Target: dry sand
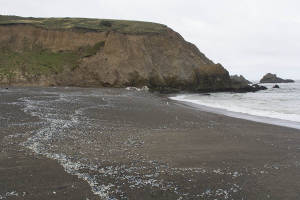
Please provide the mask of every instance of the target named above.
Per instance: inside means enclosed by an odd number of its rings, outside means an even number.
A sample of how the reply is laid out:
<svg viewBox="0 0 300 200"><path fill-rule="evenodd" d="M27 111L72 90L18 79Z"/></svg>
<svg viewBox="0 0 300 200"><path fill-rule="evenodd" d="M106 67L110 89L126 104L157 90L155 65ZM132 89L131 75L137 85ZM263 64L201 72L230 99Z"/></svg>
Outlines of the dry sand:
<svg viewBox="0 0 300 200"><path fill-rule="evenodd" d="M293 200L300 199L300 130L286 128L238 119L201 111L193 108L147 92L121 89L46 88L13 88L8 90L0 89L0 199L171 199L251 199Z"/></svg>

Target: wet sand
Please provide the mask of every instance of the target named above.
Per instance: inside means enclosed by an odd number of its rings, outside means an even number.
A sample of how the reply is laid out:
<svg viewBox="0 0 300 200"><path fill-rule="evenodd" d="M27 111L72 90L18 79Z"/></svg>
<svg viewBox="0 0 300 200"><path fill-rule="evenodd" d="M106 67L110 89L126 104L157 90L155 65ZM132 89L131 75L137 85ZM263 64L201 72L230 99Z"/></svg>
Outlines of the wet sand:
<svg viewBox="0 0 300 200"><path fill-rule="evenodd" d="M199 199L290 199L300 199L300 130L243 120L206 112L144 91L130 91L123 89L44 88L43 88L12 88L8 90L0 89L0 199Z"/></svg>

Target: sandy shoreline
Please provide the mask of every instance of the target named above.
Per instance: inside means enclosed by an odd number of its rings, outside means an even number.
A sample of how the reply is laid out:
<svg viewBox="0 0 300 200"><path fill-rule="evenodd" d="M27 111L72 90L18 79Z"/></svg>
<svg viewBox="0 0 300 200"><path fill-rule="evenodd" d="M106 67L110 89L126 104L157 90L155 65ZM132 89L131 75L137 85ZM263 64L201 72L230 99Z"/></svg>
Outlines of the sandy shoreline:
<svg viewBox="0 0 300 200"><path fill-rule="evenodd" d="M128 91L124 89L43 88L16 88L6 92L1 91L0 102L1 112L0 140L0 197L11 199L96 199L106 198L129 199L277 199L300 199L300 175L300 130L243 120L206 112L145 92ZM58 160L46 159L54 155L66 155L68 160L73 163L80 163L80 168L61 167L62 162ZM83 181L84 177L94 177L95 189L93 194L90 187L91 181ZM87 175L77 179L82 173ZM98 188L103 189L100 196ZM64 171L73 170L71 174ZM24 146L18 144L26 142ZM32 153L30 148L37 152Z"/></svg>

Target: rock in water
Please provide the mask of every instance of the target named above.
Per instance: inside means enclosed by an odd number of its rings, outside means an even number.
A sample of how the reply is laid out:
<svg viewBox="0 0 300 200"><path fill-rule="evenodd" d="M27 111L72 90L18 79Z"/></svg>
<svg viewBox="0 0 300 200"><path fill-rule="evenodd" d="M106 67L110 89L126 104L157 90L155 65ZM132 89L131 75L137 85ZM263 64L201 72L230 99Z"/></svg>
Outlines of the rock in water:
<svg viewBox="0 0 300 200"><path fill-rule="evenodd" d="M272 87L274 88L280 88L279 85L278 86L277 84Z"/></svg>
<svg viewBox="0 0 300 200"><path fill-rule="evenodd" d="M267 88L263 86L257 84L249 85L253 83L249 81L246 78L241 75L240 76L236 75L234 75L229 78L231 78L232 86L233 89L231 90L234 92L242 93L249 92L254 92L262 90L266 90Z"/></svg>
<svg viewBox="0 0 300 200"><path fill-rule="evenodd" d="M10 71L10 73L0 74L0 84L47 86L73 86L96 87L125 87L129 86L136 87L147 86L151 89L160 90L178 90L211 91L229 90L232 86L228 71L220 64L214 63L198 50L196 46L186 41L177 33L164 25L155 23L118 20L85 19L67 18L25 18L14 16L0 16L0 58L0 65L2 69L0 73Z"/></svg>
<svg viewBox="0 0 300 200"><path fill-rule="evenodd" d="M230 76L232 84L233 87L236 88L245 87L249 85L250 84L252 84L252 82L251 82L244 77L245 76L239 75L232 75L234 76Z"/></svg>
<svg viewBox="0 0 300 200"><path fill-rule="evenodd" d="M235 92L241 93L250 92L256 92L262 90L266 90L268 89L264 86L258 85L259 84L254 84L252 85L248 85L244 87L240 87L233 90Z"/></svg>
<svg viewBox="0 0 300 200"><path fill-rule="evenodd" d="M263 77L260 81L260 83L288 83L295 82L294 80L288 79L283 79L276 76L278 75L274 74L268 73L267 74L263 76Z"/></svg>
<svg viewBox="0 0 300 200"><path fill-rule="evenodd" d="M258 91L259 90L265 90L268 88L266 87L261 85L255 84L253 84L252 87Z"/></svg>

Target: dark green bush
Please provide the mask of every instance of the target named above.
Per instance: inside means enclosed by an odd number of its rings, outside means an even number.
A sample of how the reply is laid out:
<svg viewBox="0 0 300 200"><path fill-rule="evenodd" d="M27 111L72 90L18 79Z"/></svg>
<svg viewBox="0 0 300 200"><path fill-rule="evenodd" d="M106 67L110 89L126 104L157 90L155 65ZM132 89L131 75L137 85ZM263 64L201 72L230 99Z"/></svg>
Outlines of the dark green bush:
<svg viewBox="0 0 300 200"><path fill-rule="evenodd" d="M112 22L110 21L104 20L103 19L100 23L101 26L110 27L112 27Z"/></svg>

